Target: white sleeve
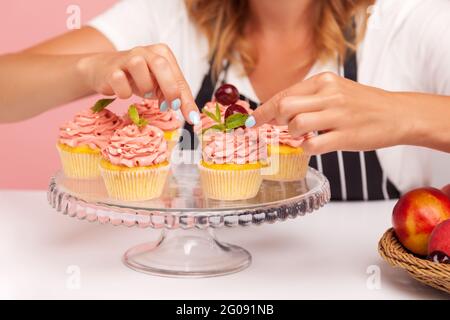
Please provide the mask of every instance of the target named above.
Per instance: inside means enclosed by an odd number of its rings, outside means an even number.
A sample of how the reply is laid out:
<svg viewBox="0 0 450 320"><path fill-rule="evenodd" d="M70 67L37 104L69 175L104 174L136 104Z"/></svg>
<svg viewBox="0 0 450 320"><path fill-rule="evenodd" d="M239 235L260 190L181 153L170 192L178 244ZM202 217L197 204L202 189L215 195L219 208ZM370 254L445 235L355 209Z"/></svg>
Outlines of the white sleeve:
<svg viewBox="0 0 450 320"><path fill-rule="evenodd" d="M171 17L176 18L180 11L180 0L121 0L109 9L93 19L87 25L97 29L111 41L117 50L128 50L134 47L153 44L161 42L162 33L165 31L164 25L170 24Z"/></svg>
<svg viewBox="0 0 450 320"><path fill-rule="evenodd" d="M413 23L416 25L411 27L410 39L415 45L417 54L418 72L417 76L421 78L421 85L430 93L445 95L450 96L450 1L446 0L429 0L424 2L416 10L408 23Z"/></svg>

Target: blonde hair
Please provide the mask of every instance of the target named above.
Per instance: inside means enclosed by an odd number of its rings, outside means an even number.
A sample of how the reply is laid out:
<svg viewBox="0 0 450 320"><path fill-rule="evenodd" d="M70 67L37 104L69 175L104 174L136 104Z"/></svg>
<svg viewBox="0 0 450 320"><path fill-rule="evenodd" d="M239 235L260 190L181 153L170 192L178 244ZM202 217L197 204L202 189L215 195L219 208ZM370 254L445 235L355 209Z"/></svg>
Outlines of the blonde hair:
<svg viewBox="0 0 450 320"><path fill-rule="evenodd" d="M213 76L217 77L221 70L223 61L228 59L232 64L237 58L236 53L237 51L247 73L251 72L258 60L244 36L245 21L248 20L249 8L248 0L185 0L186 5L190 18L201 31L206 35L209 45L209 56L212 60ZM314 18L314 53L310 60L325 60L337 54L344 58L348 50L353 50L358 42L363 36L367 18L367 8L376 0L314 0L315 11ZM348 38L347 34L353 30L354 20L363 17L355 34ZM347 39L356 39L352 43Z"/></svg>

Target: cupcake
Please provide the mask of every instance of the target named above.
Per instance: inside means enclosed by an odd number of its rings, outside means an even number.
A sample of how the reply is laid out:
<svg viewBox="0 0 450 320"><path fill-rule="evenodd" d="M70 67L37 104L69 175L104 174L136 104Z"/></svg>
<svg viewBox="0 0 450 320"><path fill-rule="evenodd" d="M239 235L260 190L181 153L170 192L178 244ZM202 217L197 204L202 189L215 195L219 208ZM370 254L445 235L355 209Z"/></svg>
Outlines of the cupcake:
<svg viewBox="0 0 450 320"><path fill-rule="evenodd" d="M164 132L164 137L168 143L169 152L175 147L179 140L182 123L177 116L177 114L174 110L161 111L159 107L158 100L144 99L141 103L136 105L136 108L139 114L143 119L147 120L149 124L156 127L160 129ZM124 123L127 125L132 123L127 113L124 117Z"/></svg>
<svg viewBox="0 0 450 320"><path fill-rule="evenodd" d="M201 183L204 194L209 198L219 200L242 200L252 198L256 196L262 183L261 169L266 165L267 159L267 146L265 140L261 139L257 130L239 128L229 131L221 131L215 130L207 131L202 137L202 159L199 165Z"/></svg>
<svg viewBox="0 0 450 320"><path fill-rule="evenodd" d="M218 200L242 200L255 197L258 192L262 182L261 169L266 166L267 156L267 144L260 136L258 131L254 129L245 129L245 122L249 115L248 105L239 104L237 99L238 93L234 93L234 98L218 95L216 91L216 101L208 103L202 111L201 128L196 128L196 132L200 134L202 150L202 159L199 165L201 185L206 197ZM222 90L222 86L218 91Z"/></svg>
<svg viewBox="0 0 450 320"><path fill-rule="evenodd" d="M293 137L289 134L287 126L275 126L266 124L260 127L259 130L261 135L265 136L268 143L268 151L270 162L270 167L264 171L263 179L274 181L292 181L301 180L305 178L307 172L310 155L306 154L301 147L301 143L311 135L306 135L302 137L296 138Z"/></svg>
<svg viewBox="0 0 450 320"><path fill-rule="evenodd" d="M148 125L146 120L139 117L136 106L131 106L129 110L129 118L133 123L117 130L110 139L107 145L102 151L103 158L100 163L100 170L109 196L117 200L130 201L139 201L148 200L159 197L162 192L169 172L168 151L168 147L162 130L154 126Z"/></svg>
<svg viewBox="0 0 450 320"><path fill-rule="evenodd" d="M245 128L245 122L251 112L249 105L244 101L239 101L239 92L235 87L229 84L225 84L218 88L214 95L215 101L208 102L202 110L201 121L200 125L194 128L195 132L199 135L202 146L202 159L199 165L201 183L204 195L209 198L219 200L242 200L255 197L258 192L262 182L261 169L267 165L267 144L260 136L258 130Z"/></svg>
<svg viewBox="0 0 450 320"><path fill-rule="evenodd" d="M114 99L104 99L98 101L93 108L81 112L75 115L74 119L66 123L60 127L59 136L57 147L61 160L64 173L68 177L82 179L95 178L100 175L99 167L99 163L101 159L101 149L105 146L115 130L121 126L121 119L112 112L104 108Z"/></svg>

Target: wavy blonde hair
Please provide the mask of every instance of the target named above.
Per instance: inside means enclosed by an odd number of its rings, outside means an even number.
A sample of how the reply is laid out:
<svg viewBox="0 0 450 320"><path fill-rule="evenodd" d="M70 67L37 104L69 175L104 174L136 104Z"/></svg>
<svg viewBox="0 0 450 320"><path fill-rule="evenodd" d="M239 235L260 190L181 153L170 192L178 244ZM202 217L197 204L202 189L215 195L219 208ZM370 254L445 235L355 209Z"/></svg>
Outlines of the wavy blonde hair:
<svg viewBox="0 0 450 320"><path fill-rule="evenodd" d="M207 37L209 44L209 54L213 68L213 76L217 77L221 70L223 61L228 59L232 64L237 58L237 51L247 73L251 73L257 62L257 58L244 35L245 20L248 20L249 10L248 0L184 0L190 17L195 24ZM367 18L368 7L373 4L375 0L314 0L314 50L310 61L318 60L325 60L333 56L337 53L344 58L349 49L353 50L358 42L364 35ZM356 18L358 22L358 30L350 37L346 36L352 29ZM349 37L356 40L353 42L348 41Z"/></svg>

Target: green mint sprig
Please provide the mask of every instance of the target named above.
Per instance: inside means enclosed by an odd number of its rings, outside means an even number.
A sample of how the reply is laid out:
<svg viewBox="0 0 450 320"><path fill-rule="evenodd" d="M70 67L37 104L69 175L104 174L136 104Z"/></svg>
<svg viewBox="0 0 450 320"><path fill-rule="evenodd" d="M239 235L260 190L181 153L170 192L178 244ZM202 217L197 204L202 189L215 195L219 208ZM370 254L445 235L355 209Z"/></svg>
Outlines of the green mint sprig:
<svg viewBox="0 0 450 320"><path fill-rule="evenodd" d="M147 125L148 123L148 121L143 118L140 117L136 107L134 104L130 106L128 110L128 115L130 119L134 124L140 128L141 128Z"/></svg>
<svg viewBox="0 0 450 320"><path fill-rule="evenodd" d="M96 113L100 112L104 109L110 104L116 100L116 98L112 98L114 99L102 99L98 100L95 104L91 109L94 113Z"/></svg>
<svg viewBox="0 0 450 320"><path fill-rule="evenodd" d="M232 114L223 121L222 122L220 108L216 102L215 114L207 110L203 110L203 113L217 123L209 128L203 129L202 134L206 132L211 129L219 130L220 131L225 132L244 126L246 121L249 116L248 114L236 113Z"/></svg>

